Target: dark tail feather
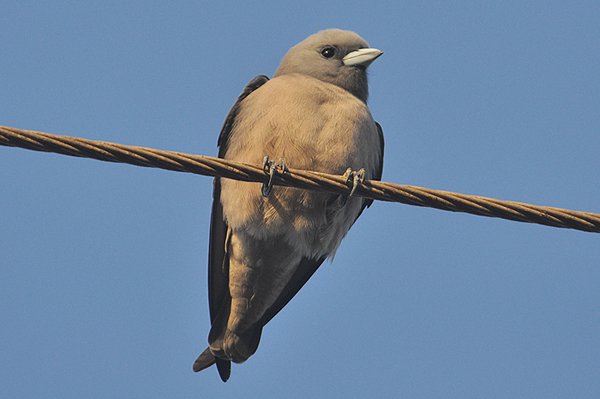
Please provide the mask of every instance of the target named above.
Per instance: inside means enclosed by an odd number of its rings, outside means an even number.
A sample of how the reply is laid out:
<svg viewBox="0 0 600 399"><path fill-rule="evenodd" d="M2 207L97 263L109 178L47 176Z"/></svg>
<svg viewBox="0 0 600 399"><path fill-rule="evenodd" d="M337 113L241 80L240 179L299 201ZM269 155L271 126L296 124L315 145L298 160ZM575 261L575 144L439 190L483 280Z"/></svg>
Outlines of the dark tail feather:
<svg viewBox="0 0 600 399"><path fill-rule="evenodd" d="M222 381L226 383L229 378L231 373L231 361L217 358L215 360L218 372Z"/></svg>
<svg viewBox="0 0 600 399"><path fill-rule="evenodd" d="M198 372L207 368L215 364L216 360L212 353L211 353L209 348L206 348L198 357L195 361L193 365L193 371Z"/></svg>
<svg viewBox="0 0 600 399"><path fill-rule="evenodd" d="M215 364L216 364L221 380L225 382L229 379L231 371L231 361L217 358L213 355L209 348L206 348L200 355L196 360L193 365L193 371L198 372L203 370Z"/></svg>

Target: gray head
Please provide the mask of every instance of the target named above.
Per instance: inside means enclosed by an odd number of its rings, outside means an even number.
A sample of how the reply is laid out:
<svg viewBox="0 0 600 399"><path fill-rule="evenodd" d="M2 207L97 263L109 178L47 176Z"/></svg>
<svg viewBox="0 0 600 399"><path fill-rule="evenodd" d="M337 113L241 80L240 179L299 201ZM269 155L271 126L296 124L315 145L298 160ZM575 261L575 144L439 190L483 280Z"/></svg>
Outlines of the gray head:
<svg viewBox="0 0 600 399"><path fill-rule="evenodd" d="M368 96L368 87L366 69L370 63L382 54L380 50L369 48L368 43L354 32L337 29L328 29L312 35L290 49L283 59L274 77L286 74L297 73L307 75L338 86L350 92L366 103Z"/></svg>

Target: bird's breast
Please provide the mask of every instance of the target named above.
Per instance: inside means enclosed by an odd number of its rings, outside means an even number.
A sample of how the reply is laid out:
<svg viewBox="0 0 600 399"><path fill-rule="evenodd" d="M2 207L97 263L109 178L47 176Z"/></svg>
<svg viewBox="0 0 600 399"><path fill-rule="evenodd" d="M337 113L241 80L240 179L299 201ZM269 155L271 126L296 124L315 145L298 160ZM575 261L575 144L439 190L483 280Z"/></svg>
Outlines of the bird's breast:
<svg viewBox="0 0 600 399"><path fill-rule="evenodd" d="M333 85L312 78L290 75L283 75L268 82L244 100L232 131L225 158L257 165L267 156L276 161L283 159L288 167L342 175L347 168L355 170L365 167L367 179L372 177L380 160L379 140L376 126L366 105L348 92ZM284 234L310 251L321 242L334 223L345 224L331 241L336 243L325 247L336 246L348 229L360 210L362 200L357 198L350 201L337 220L333 220L331 212L327 210L327 204L331 202L331 194L276 186L269 198L261 197L260 184L242 182L223 179L221 196L225 218L233 228L243 228L261 237Z"/></svg>

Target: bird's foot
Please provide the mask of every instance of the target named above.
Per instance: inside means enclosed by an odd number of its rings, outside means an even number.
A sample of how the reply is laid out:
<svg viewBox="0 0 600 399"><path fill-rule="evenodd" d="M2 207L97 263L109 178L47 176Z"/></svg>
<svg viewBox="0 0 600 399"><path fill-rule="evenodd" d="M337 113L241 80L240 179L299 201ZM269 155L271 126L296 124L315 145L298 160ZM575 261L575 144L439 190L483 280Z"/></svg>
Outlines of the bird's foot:
<svg viewBox="0 0 600 399"><path fill-rule="evenodd" d="M359 185L364 182L366 172L364 168L354 171L350 168L348 168L343 175L346 180L347 185L348 184L352 183L352 187L349 196L350 197L354 196L356 190Z"/></svg>
<svg viewBox="0 0 600 399"><path fill-rule="evenodd" d="M270 177L267 183L263 183L261 190L263 197L268 197L272 191L273 183L273 178L276 173L284 174L288 171L285 161L282 159L276 162L271 160L268 156L265 156L263 160L263 169L265 173Z"/></svg>

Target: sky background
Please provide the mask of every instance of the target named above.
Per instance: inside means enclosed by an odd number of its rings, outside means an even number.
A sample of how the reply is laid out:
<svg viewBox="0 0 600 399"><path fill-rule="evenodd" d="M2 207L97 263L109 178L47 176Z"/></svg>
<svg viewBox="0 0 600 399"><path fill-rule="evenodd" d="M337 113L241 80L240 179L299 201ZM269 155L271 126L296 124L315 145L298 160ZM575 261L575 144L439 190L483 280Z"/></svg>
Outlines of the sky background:
<svg viewBox="0 0 600 399"><path fill-rule="evenodd" d="M600 235L388 203L375 203L355 225L342 244L333 263L326 263L291 303L266 327L258 352L243 365L234 365L230 381L223 385L214 368L195 375L190 368L205 344L209 328L206 268L212 179L200 176L0 147L0 397L37 398L217 398L396 397L419 398L600 398ZM58 2L0 1L0 125L213 156L221 123L243 86L257 74L272 74L287 49L318 29L337 27L353 30L386 53L370 67L370 110L384 128L386 140L384 177L387 181L600 213L600 3L595 1L409 2L324 1L314 2Z"/></svg>

